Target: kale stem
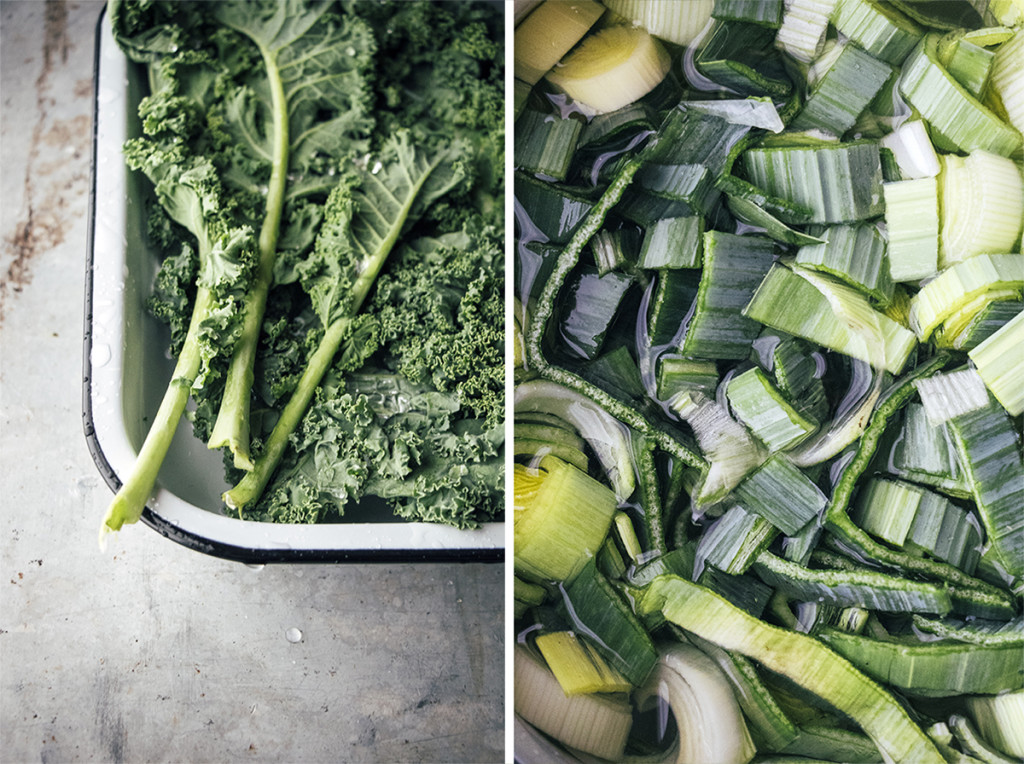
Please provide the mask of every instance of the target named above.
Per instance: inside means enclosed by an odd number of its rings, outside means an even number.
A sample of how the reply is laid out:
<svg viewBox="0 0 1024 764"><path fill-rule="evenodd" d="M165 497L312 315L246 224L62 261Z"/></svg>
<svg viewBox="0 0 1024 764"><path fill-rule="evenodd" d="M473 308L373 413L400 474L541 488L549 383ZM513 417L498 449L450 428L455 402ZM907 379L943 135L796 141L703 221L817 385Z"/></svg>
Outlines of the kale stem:
<svg viewBox="0 0 1024 764"><path fill-rule="evenodd" d="M276 424L266 441L264 449L251 470L246 473L237 485L222 495L224 501L231 509L237 509L241 518L243 509L259 498L277 467L293 432L297 429L316 390L330 366L351 321L351 317L343 316L329 325L316 350L310 358L293 393L284 407Z"/></svg>
<svg viewBox="0 0 1024 764"><path fill-rule="evenodd" d="M263 45L258 45L264 61L272 99L273 125L273 160L267 195L266 210L259 236L259 258L255 280L247 296L241 332L233 352L225 384L225 390L208 446L211 450L228 446L233 454L235 468L251 470L249 419L255 360L268 294L271 287L286 186L290 147L287 98L275 53Z"/></svg>
<svg viewBox="0 0 1024 764"><path fill-rule="evenodd" d="M130 473L114 497L103 522L101 538L108 532L120 530L124 523L136 523L153 491L157 477L189 398L191 389L199 370L201 358L198 342L199 327L208 314L214 303L211 293L200 286L197 292L189 327L169 383Z"/></svg>

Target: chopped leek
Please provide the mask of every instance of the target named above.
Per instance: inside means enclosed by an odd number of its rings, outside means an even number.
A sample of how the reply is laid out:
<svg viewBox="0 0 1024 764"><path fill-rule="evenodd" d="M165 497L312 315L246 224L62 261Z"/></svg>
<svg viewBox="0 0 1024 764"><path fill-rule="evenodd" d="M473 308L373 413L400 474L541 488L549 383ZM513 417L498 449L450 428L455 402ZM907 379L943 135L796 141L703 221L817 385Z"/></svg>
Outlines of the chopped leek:
<svg viewBox="0 0 1024 764"><path fill-rule="evenodd" d="M673 744L676 749L670 760L677 762L706 762L710 764L747 764L753 757L756 751L738 702L728 681L718 665L700 650L682 642L663 650L649 680L637 694L637 706L641 711L660 700L666 704L676 723L677 734Z"/></svg>
<svg viewBox="0 0 1024 764"><path fill-rule="evenodd" d="M780 28L776 40L776 45L797 61L807 64L813 61L820 53L825 40L830 19L838 0L786 0Z"/></svg>
<svg viewBox="0 0 1024 764"><path fill-rule="evenodd" d="M605 8L594 0L545 0L540 6L532 10L516 28L514 35L514 77L532 87L580 40L605 12Z"/></svg>
<svg viewBox="0 0 1024 764"><path fill-rule="evenodd" d="M984 150L1003 156L1010 156L1022 146L1021 133L1003 121L974 97L943 68L936 55L940 35L932 33L925 36L904 63L899 86L900 92L931 126L933 138L945 149L966 152Z"/></svg>
<svg viewBox="0 0 1024 764"><path fill-rule="evenodd" d="M968 711L983 738L1006 755L1024 759L1024 689L997 695L973 696L967 699Z"/></svg>
<svg viewBox="0 0 1024 764"><path fill-rule="evenodd" d="M1007 288L1019 291L1024 287L1024 256L1017 254L979 254L957 263L944 270L934 279L930 281L912 298L909 316L910 326L922 341L928 339L934 330L960 308L979 296L997 289Z"/></svg>
<svg viewBox="0 0 1024 764"><path fill-rule="evenodd" d="M924 30L896 8L883 0L838 0L832 20L838 31L853 41L870 54L887 63L898 66L923 36Z"/></svg>
<svg viewBox="0 0 1024 764"><path fill-rule="evenodd" d="M1021 312L968 353L980 376L994 396L1011 415L1016 416L1024 412L1024 312Z"/></svg>
<svg viewBox="0 0 1024 764"><path fill-rule="evenodd" d="M589 694L566 696L551 671L525 648L517 646L514 653L514 705L516 714L565 745L606 759L617 759L622 757L632 724L631 707L623 695Z"/></svg>
<svg viewBox="0 0 1024 764"><path fill-rule="evenodd" d="M682 3L671 0L604 0L606 6L613 12L646 29L650 34L678 45L686 45L693 41L710 19L714 6L714 0L688 0Z"/></svg>
<svg viewBox="0 0 1024 764"><path fill-rule="evenodd" d="M796 129L822 129L840 136L847 132L856 122L857 118L873 99L894 72L889 65L873 57L852 43L836 45L834 54L830 55L828 66L820 72L801 110L797 114L791 124Z"/></svg>
<svg viewBox="0 0 1024 764"><path fill-rule="evenodd" d="M981 253L1011 252L1019 238L1024 217L1024 181L1016 164L1009 159L979 149L965 158L954 155L942 155L941 160L942 169L939 175L942 225L940 237L940 265L944 267Z"/></svg>
<svg viewBox="0 0 1024 764"><path fill-rule="evenodd" d="M904 179L914 179L937 176L940 171L939 159L929 137L924 121L920 119L911 119L903 123L879 140L879 145L892 151Z"/></svg>
<svg viewBox="0 0 1024 764"><path fill-rule="evenodd" d="M866 362L877 368L897 373L902 369L916 343L912 333L872 307L864 296L844 284L820 274L774 265L743 311L747 317L764 324Z"/></svg>
<svg viewBox="0 0 1024 764"><path fill-rule="evenodd" d="M583 472L551 455L541 458L540 467L530 468L518 464L515 469L514 527L515 543L515 569L518 575L534 580L568 580L575 576L583 566L588 556L596 552L608 531L616 507L614 495L609 489Z"/></svg>
<svg viewBox="0 0 1024 764"><path fill-rule="evenodd" d="M939 234L940 225L938 184L934 178L926 177L883 184L886 208L885 217L889 239L887 251L890 276L894 282L912 282L933 276L938 270Z"/></svg>
<svg viewBox="0 0 1024 764"><path fill-rule="evenodd" d="M635 102L648 93L663 80L670 67L670 59L662 44L640 27L611 26L589 36L554 68L547 73L547 79L566 93L578 103L589 107L598 113L610 112Z"/></svg>
<svg viewBox="0 0 1024 764"><path fill-rule="evenodd" d="M1024 80L1021 76L1021 72L1024 68L1024 29L1017 29L1012 38L1000 46L996 52L990 79L993 91L998 94L1003 108L1006 112L1008 121L1019 131L1024 133Z"/></svg>
<svg viewBox="0 0 1024 764"><path fill-rule="evenodd" d="M629 692L632 686L619 673L609 666L599 654L571 631L542 633L535 638L535 644L566 696L570 696L597 692Z"/></svg>
<svg viewBox="0 0 1024 764"><path fill-rule="evenodd" d="M789 449L812 433L818 424L803 417L792 403L786 400L761 369L753 368L733 378L727 383L726 392L730 405L737 416L771 452Z"/></svg>
<svg viewBox="0 0 1024 764"><path fill-rule="evenodd" d="M753 148L743 153L740 161L751 181L771 194L810 208L812 214L811 223L836 223L853 222L874 217L883 212L881 160L877 143L862 141L853 143L761 148Z"/></svg>
<svg viewBox="0 0 1024 764"><path fill-rule="evenodd" d="M890 227L890 243L888 249L884 237L876 226L870 222L853 225L838 225L827 228L821 235L823 243L802 246L796 253L795 262L798 266L828 274L850 285L869 296L876 304L885 305L891 300L893 293L893 281L901 280L890 276L892 269L892 233Z"/></svg>

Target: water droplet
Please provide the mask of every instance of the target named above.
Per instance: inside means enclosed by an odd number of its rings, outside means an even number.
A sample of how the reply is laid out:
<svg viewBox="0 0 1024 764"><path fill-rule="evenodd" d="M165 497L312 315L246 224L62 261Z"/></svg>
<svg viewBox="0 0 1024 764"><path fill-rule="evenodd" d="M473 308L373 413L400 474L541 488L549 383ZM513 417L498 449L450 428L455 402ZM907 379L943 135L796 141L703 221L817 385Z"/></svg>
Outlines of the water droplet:
<svg viewBox="0 0 1024 764"><path fill-rule="evenodd" d="M95 343L91 349L90 360L93 367L98 368L103 366L111 360L112 354L110 346L105 343Z"/></svg>
<svg viewBox="0 0 1024 764"><path fill-rule="evenodd" d="M302 633L298 628L292 627L287 630L285 635L287 640L291 643L297 643L301 641L303 637Z"/></svg>

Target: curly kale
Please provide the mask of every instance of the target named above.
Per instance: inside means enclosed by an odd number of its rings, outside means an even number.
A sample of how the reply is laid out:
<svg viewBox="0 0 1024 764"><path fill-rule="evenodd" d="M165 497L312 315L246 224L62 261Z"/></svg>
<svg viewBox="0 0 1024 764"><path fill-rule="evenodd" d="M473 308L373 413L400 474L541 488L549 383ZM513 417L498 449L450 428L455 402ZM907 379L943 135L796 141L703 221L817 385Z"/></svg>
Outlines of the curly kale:
<svg viewBox="0 0 1024 764"><path fill-rule="evenodd" d="M503 14L494 2L307 0L222 0L216 3L172 3L159 0L111 0L110 12L115 38L128 57L146 67L150 91L139 107L142 135L125 146L127 164L149 177L158 206L148 219L149 242L165 256L147 305L167 326L179 367L134 470L104 520L110 530L138 519L178 418L190 417L196 437L225 450L225 471L235 485L223 498L243 516L290 522L313 522L338 517L357 503L384 501L398 516L470 527L500 514L503 404L503 301L504 85Z"/></svg>
<svg viewBox="0 0 1024 764"><path fill-rule="evenodd" d="M399 253L388 272L380 277L370 309L380 319L384 364L416 384L427 384L444 393L453 393L461 405L493 427L504 419L503 257L500 232L491 227L415 241Z"/></svg>

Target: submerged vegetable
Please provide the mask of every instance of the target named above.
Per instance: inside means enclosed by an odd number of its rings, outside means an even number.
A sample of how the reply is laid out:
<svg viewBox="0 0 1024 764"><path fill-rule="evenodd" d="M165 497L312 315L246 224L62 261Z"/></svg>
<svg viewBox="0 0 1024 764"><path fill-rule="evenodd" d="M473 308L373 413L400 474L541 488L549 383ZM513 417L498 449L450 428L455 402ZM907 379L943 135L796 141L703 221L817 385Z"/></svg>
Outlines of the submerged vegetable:
<svg viewBox="0 0 1024 764"><path fill-rule="evenodd" d="M558 450L573 457L573 470L604 489L600 523L559 518L575 491L530 504L530 527L516 527L517 570L544 591L516 602L516 669L541 670L554 638L601 656L615 675L572 692L616 713L630 700L634 722L598 755L603 760L656 762L779 761L893 762L998 761L1019 755L1019 697L1024 688L1024 650L1019 637L1024 577L1024 469L1021 463L1021 195L1020 134L1014 124L1022 19L999 7L867 0L715 1L703 33L673 42L660 20L703 4L609 0L608 13L579 44L641 28L663 43L674 64L654 90L638 81L633 102L600 116L551 85L559 75L540 78L517 121L517 139L546 146L537 126L549 119L583 124L575 147L561 142L557 177L516 165L517 291L521 366L516 377L516 429L531 437L516 449L517 493L531 491L537 467ZM570 751L581 739L555 722L561 713L517 696L516 713ZM518 558L538 548L569 571L541 576ZM583 292L578 285L598 273L602 288ZM545 413L550 443L531 420Z"/></svg>

